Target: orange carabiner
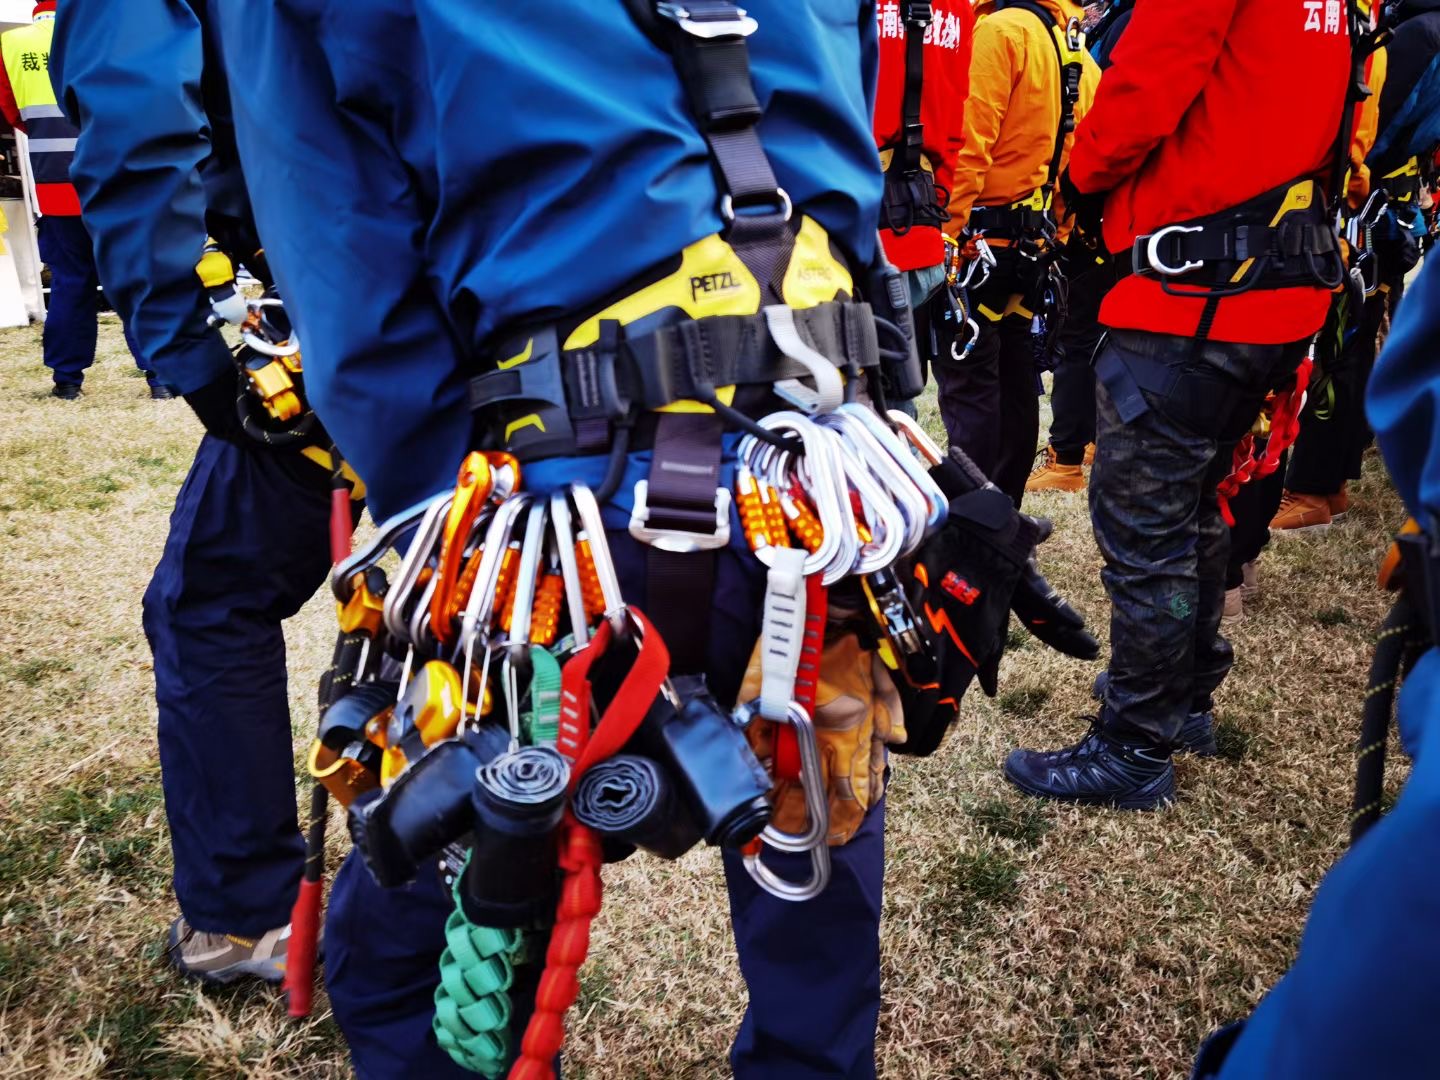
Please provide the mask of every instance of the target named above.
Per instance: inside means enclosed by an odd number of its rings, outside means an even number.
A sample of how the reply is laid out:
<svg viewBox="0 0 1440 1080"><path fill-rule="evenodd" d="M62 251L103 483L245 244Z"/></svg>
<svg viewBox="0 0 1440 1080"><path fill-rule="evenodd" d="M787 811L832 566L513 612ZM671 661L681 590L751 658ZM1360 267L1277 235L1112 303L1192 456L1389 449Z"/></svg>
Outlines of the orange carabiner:
<svg viewBox="0 0 1440 1080"><path fill-rule="evenodd" d="M494 486L494 472L490 463L481 452L471 452L466 456L459 471L454 498L448 511L437 568L438 581L431 600L431 628L436 638L443 645L448 644L453 635L452 621L459 611L458 594L465 546L472 528Z"/></svg>

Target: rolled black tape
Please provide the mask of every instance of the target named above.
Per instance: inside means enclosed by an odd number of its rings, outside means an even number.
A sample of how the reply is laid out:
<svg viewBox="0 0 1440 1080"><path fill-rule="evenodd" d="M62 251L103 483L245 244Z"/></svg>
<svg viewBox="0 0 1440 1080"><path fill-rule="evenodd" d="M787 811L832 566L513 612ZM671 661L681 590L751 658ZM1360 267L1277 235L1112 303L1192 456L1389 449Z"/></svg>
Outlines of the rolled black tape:
<svg viewBox="0 0 1440 1080"><path fill-rule="evenodd" d="M556 895L556 832L564 813L569 775L568 763L551 747L529 747L501 755L479 769L473 776L471 799L475 840L460 892L465 914L476 925L504 928L529 926L553 914Z"/></svg>
<svg viewBox="0 0 1440 1080"><path fill-rule="evenodd" d="M677 794L706 841L713 846L741 847L759 835L771 818L770 778L750 748L742 731L707 692L702 679L677 679L673 682L683 704L678 714L662 696L651 709L628 748L660 764L665 774L675 780Z"/></svg>
<svg viewBox="0 0 1440 1080"><path fill-rule="evenodd" d="M472 797L475 773L482 763L470 746L460 741L445 741L435 745L382 792L358 799L349 808L348 825L355 844L372 876L383 887L394 887L413 880L420 862L439 854L445 846L464 837L473 828Z"/></svg>
<svg viewBox="0 0 1440 1080"><path fill-rule="evenodd" d="M641 756L621 754L595 765L584 774L577 786L573 799L573 808L577 820L596 831L605 839L614 838L650 851L666 859L677 859L701 840L700 833L675 795L671 782L655 762Z"/></svg>

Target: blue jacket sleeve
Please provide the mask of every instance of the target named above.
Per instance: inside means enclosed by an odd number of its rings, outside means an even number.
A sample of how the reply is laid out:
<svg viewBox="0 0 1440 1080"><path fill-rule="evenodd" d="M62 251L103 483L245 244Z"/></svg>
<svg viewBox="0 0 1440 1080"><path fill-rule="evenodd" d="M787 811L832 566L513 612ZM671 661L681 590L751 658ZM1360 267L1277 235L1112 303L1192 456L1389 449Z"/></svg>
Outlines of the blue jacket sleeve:
<svg viewBox="0 0 1440 1080"><path fill-rule="evenodd" d="M435 127L425 84L405 76L425 71L409 0L353 5L314 0L288 0L284 3L221 4L221 36L232 81L232 110L251 201L273 272L303 342L307 394L330 435L366 483L372 514L380 520L452 484L471 437L463 358L428 276L424 246L434 179Z"/></svg>
<svg viewBox="0 0 1440 1080"><path fill-rule="evenodd" d="M138 344L146 365L183 394L194 391L222 376L232 364L221 334L207 326L208 303L194 270L206 238L206 197L199 170L210 152L208 126L200 95L204 58L203 29L197 13L184 0L126 0L124 17L117 16L110 0L66 0L59 8L50 69L59 103L81 132L71 171L94 247L101 284Z"/></svg>

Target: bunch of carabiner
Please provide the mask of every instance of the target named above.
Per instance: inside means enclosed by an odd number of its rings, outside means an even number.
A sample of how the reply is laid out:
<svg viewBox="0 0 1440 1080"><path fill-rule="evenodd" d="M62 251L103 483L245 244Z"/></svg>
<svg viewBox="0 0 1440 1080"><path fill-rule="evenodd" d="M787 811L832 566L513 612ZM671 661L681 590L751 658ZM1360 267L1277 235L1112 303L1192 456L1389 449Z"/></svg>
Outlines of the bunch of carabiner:
<svg viewBox="0 0 1440 1080"><path fill-rule="evenodd" d="M790 900L810 899L824 889L829 877L829 794L824 785L813 720L830 586L856 578L876 621L877 636L892 668L895 651L914 653L925 645L894 567L945 522L948 501L928 472L940 459L939 449L909 417L894 411L888 423L866 405L848 401L825 413L778 412L757 421L760 428L781 438L767 440L752 432L739 442L735 503L750 548L769 571L764 614L761 698L744 706L745 723L758 716L777 725L776 777L800 782L808 823L802 833L784 833L772 825L761 835L762 844L784 852L810 854L812 872L808 882L789 882L764 864L759 846L747 851L745 865L754 879L771 894Z"/></svg>
<svg viewBox="0 0 1440 1080"><path fill-rule="evenodd" d="M946 293L951 307L945 318L955 323L950 346L951 359L956 363L963 362L973 350L979 338L979 326L974 317L970 292L983 286L989 278L996 265L996 257L982 233L966 237L964 246L947 235L945 246ZM967 257L966 251L974 252Z"/></svg>

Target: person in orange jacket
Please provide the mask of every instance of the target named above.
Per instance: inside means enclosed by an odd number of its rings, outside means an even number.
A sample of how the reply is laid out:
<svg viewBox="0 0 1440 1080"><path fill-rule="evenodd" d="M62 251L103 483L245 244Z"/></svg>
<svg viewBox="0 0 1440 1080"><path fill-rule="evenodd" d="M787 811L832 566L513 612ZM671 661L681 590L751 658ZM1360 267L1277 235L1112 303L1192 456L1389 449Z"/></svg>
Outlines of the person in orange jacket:
<svg viewBox="0 0 1440 1080"><path fill-rule="evenodd" d="M1019 506L1036 450L1039 430L1037 384L1032 333L1043 302L1058 237L1053 201L1056 181L1068 158L1074 123L1089 110L1100 71L1085 49L1080 24L1083 8L1069 0L989 0L979 5L970 70L970 92L950 200L947 232L961 239L981 234L998 260L988 280L970 295L981 333L966 360L937 362L935 372L941 413L951 444L960 447Z"/></svg>
<svg viewBox="0 0 1440 1080"><path fill-rule="evenodd" d="M1103 301L1102 316L1111 333L1097 360L1097 452L1089 490L1094 532L1105 563L1102 578L1112 602L1110 664L1095 686L1102 706L1080 742L1056 751L1016 750L1005 762L1006 778L1028 794L1068 801L1148 810L1174 798L1173 751L1215 752L1211 698L1232 665L1232 649L1219 632L1229 540L1216 488L1232 469L1233 452L1270 391L1291 385L1345 272L1327 195L1342 186L1346 94L1355 81L1354 59L1370 44L1358 32L1356 50L1341 0L1216 0L1205 5L1138 4L1089 113L1077 132L1069 176L1061 182L1078 216L1091 217L1102 198L1105 244L1130 271Z"/></svg>
<svg viewBox="0 0 1440 1080"><path fill-rule="evenodd" d="M1349 287L1335 294L1326 327L1317 344L1317 372L1286 474L1283 496L1268 525L1272 534L1283 535L1322 530L1344 517L1349 508L1347 479L1358 478L1361 457L1370 435L1364 416L1363 398L1376 355L1378 336L1392 280L1403 277L1413 263L1398 271L1380 266L1392 252L1367 242L1386 210L1383 194L1372 203L1372 175L1365 161L1378 137L1381 98L1388 74L1388 50L1380 47L1367 58L1364 79L1372 94L1356 105L1350 150L1346 205L1343 214L1347 227L1353 223L1351 266L1361 270L1363 297ZM1358 0L1361 11L1370 16L1370 0Z"/></svg>

